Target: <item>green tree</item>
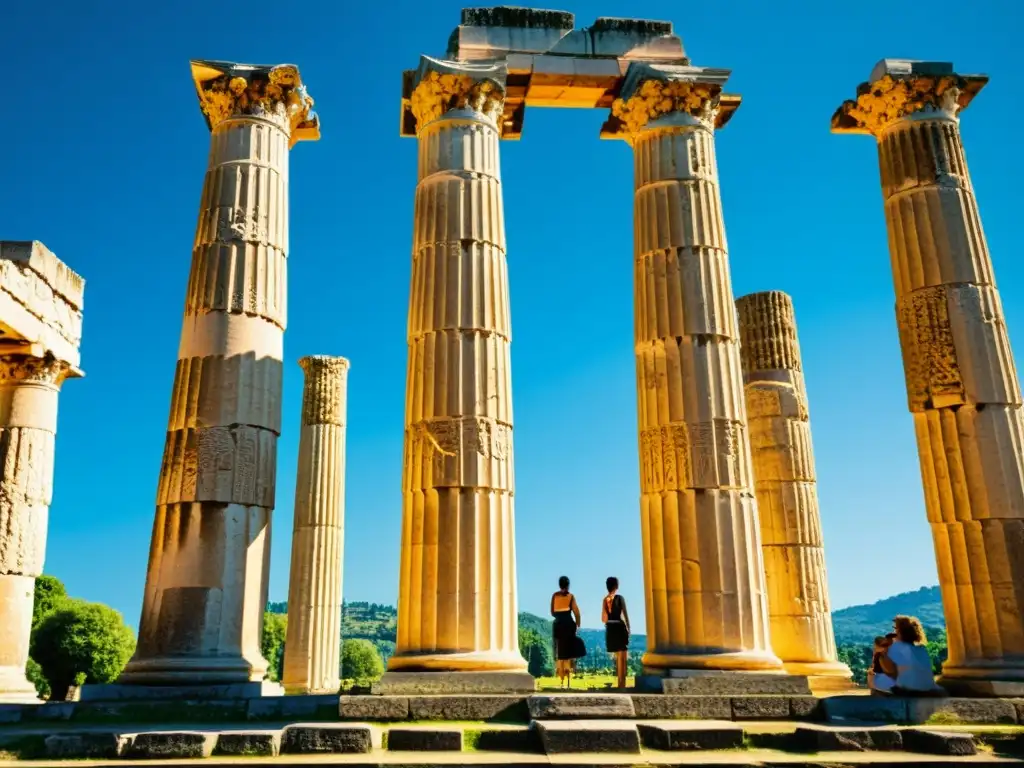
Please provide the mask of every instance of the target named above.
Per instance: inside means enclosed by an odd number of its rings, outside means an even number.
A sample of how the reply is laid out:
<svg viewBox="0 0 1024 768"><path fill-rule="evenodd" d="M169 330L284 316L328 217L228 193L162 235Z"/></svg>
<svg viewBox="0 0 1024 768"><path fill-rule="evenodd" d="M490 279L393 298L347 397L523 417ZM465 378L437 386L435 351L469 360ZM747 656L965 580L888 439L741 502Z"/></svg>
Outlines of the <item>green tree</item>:
<svg viewBox="0 0 1024 768"><path fill-rule="evenodd" d="M268 662L268 679L272 681L280 681L283 675L284 648L287 629L287 616L279 613L265 612L261 640L261 653Z"/></svg>
<svg viewBox="0 0 1024 768"><path fill-rule="evenodd" d="M54 611L57 606L67 598L66 588L60 580L53 576L45 574L36 578L34 588L34 598L32 624L32 630L38 627L42 619Z"/></svg>
<svg viewBox="0 0 1024 768"><path fill-rule="evenodd" d="M531 628L519 628L519 646L521 654L528 664L528 671L534 677L542 677L554 675L554 667L553 654L551 649L539 632Z"/></svg>
<svg viewBox="0 0 1024 768"><path fill-rule="evenodd" d="M357 639L347 639L343 640L342 657L342 678L346 680L353 680L358 683L365 684L379 679L384 674L384 666L380 653L370 640L359 638Z"/></svg>
<svg viewBox="0 0 1024 768"><path fill-rule="evenodd" d="M37 694L41 699L48 699L51 693L49 684L42 672L40 665L33 659L30 656L26 665L26 678L35 686Z"/></svg>
<svg viewBox="0 0 1024 768"><path fill-rule="evenodd" d="M55 699L63 700L72 684L111 682L117 678L134 651L135 641L133 632L125 625L122 614L105 605L66 597L52 613L41 620L32 637L31 656L38 663Z"/></svg>
<svg viewBox="0 0 1024 768"><path fill-rule="evenodd" d="M937 675L941 674L943 664L948 657L947 633L944 628L927 628L926 635L929 639L926 645L932 663L933 673Z"/></svg>

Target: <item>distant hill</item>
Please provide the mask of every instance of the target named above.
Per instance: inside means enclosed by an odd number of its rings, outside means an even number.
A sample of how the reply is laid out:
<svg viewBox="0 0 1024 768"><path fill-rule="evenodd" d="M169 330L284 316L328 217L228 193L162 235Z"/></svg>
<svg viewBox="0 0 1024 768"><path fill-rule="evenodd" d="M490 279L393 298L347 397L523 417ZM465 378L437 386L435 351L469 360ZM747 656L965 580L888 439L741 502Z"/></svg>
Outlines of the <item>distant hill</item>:
<svg viewBox="0 0 1024 768"><path fill-rule="evenodd" d="M833 612L833 624L837 643L864 643L869 644L874 637L891 631L893 617L899 614L916 616L926 628L945 628L939 586L933 586L888 597L871 604L853 606Z"/></svg>

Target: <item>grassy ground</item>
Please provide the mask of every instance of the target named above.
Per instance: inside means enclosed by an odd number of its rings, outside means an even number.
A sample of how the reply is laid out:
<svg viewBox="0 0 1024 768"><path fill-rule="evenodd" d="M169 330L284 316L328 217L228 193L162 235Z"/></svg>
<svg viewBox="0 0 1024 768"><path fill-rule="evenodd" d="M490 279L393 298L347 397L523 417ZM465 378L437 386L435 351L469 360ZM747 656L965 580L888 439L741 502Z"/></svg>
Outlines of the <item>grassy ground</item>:
<svg viewBox="0 0 1024 768"><path fill-rule="evenodd" d="M617 682L615 676L608 674L573 674L571 682L571 690L594 690L615 689ZM537 678L537 682L539 690L557 690L564 687L557 676ZM632 687L634 683L633 677L629 676L626 680L626 687Z"/></svg>

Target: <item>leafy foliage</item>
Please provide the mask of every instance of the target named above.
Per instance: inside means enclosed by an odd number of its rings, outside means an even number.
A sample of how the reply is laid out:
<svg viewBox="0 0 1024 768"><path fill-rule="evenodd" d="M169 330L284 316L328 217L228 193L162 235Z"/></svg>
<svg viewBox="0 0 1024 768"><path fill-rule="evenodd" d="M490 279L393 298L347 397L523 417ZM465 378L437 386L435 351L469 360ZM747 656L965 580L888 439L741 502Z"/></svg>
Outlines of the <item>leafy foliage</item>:
<svg viewBox="0 0 1024 768"><path fill-rule="evenodd" d="M33 684L40 699L48 699L51 692L49 683L44 675L40 666L33 658L29 657L26 666L26 678Z"/></svg>
<svg viewBox="0 0 1024 768"><path fill-rule="evenodd" d="M342 678L346 680L352 680L360 684L370 683L380 678L384 672L384 664L380 654L374 644L367 639L344 639L342 649Z"/></svg>
<svg viewBox="0 0 1024 768"><path fill-rule="evenodd" d="M50 686L53 697L59 700L65 697L70 686L75 684L112 682L118 676L131 656L135 646L134 634L125 624L121 614L108 606L65 597L51 613L43 618L33 634L31 645L31 656L37 662Z"/></svg>
<svg viewBox="0 0 1024 768"><path fill-rule="evenodd" d="M280 681L283 675L284 648L287 629L287 616L282 613L265 612L261 640L261 653L268 662L268 679L272 681Z"/></svg>
<svg viewBox="0 0 1024 768"><path fill-rule="evenodd" d="M535 629L519 627L519 648L521 654L528 664L528 672L535 677L549 676L554 674L554 660L550 641L546 641Z"/></svg>
<svg viewBox="0 0 1024 768"><path fill-rule="evenodd" d="M36 578L34 588L34 596L32 626L33 631L38 627L43 618L52 613L60 603L67 599L67 592L63 583L54 576L44 574Z"/></svg>

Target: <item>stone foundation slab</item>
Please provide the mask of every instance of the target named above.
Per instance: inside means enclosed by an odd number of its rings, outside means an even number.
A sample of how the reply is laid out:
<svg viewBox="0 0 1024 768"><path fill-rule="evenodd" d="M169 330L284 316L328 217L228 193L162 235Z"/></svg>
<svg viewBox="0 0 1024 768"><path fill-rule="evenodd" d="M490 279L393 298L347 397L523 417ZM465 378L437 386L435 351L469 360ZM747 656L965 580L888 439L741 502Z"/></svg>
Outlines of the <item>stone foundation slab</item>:
<svg viewBox="0 0 1024 768"><path fill-rule="evenodd" d="M561 719L587 720L600 719L629 719L635 717L636 713L631 698L626 695L573 694L547 696L541 695L530 696L527 702L531 719L538 720Z"/></svg>
<svg viewBox="0 0 1024 768"><path fill-rule="evenodd" d="M458 729L420 728L393 728L388 731L387 738L387 750L392 751L461 751L463 747L463 731Z"/></svg>
<svg viewBox="0 0 1024 768"><path fill-rule="evenodd" d="M298 725L285 728L281 737L281 754L315 754L319 753L340 754L368 754L372 748L371 729L367 726L324 724L315 726L309 725Z"/></svg>
<svg viewBox="0 0 1024 768"><path fill-rule="evenodd" d="M251 699L269 696L283 696L284 690L279 684L268 681L202 685L149 685L103 684L83 685L80 690L80 700L84 702L91 701L149 700L210 700Z"/></svg>
<svg viewBox="0 0 1024 768"><path fill-rule="evenodd" d="M371 689L372 695L491 694L497 694L525 692L531 693L536 690L536 680L526 672L387 672Z"/></svg>
<svg viewBox="0 0 1024 768"><path fill-rule="evenodd" d="M741 748L744 742L744 732L742 727L725 722L701 722L699 723L678 723L638 724L637 728L643 745L648 748L671 751L736 749Z"/></svg>
<svg viewBox="0 0 1024 768"><path fill-rule="evenodd" d="M600 722L562 720L560 721L535 721L532 726L539 734L543 750L547 754L600 753L636 754L640 752L639 732L633 723L619 723L610 721Z"/></svg>

